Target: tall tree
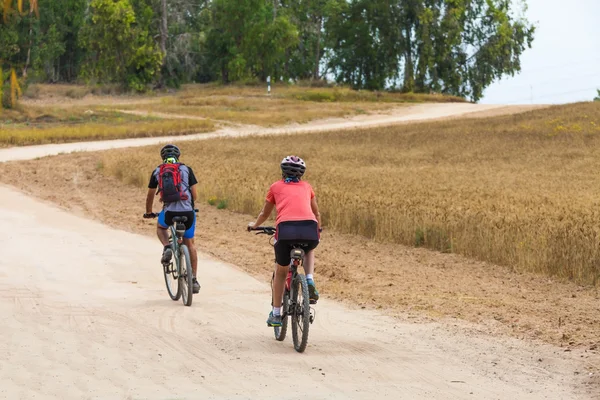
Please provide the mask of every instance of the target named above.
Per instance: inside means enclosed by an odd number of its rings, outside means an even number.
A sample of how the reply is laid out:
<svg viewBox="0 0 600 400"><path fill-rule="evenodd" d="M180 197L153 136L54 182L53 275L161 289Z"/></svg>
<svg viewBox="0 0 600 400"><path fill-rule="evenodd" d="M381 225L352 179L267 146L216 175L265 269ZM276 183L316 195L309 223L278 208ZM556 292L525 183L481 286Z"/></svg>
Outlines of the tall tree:
<svg viewBox="0 0 600 400"><path fill-rule="evenodd" d="M29 11L24 6L26 5L23 0L4 0L2 10L2 25L0 25L0 93L0 109L4 106L15 106L19 96L21 95L21 90L16 71L24 67L25 74L26 76L26 67L29 63L33 37L33 25L38 19L39 13L37 0L29 0ZM10 70L9 77L9 83L10 89L5 93L4 71L2 71L5 67Z"/></svg>
<svg viewBox="0 0 600 400"><path fill-rule="evenodd" d="M257 76L263 79L270 75L278 76L283 73L288 50L297 44L298 32L287 16L280 12L273 19L273 3L262 0L214 0L211 9L212 24L207 39L210 55L216 62L215 66L220 73L221 79L225 82L253 76Z"/></svg>
<svg viewBox="0 0 600 400"><path fill-rule="evenodd" d="M514 18L511 0L350 0L330 1L330 19L326 27L329 49L328 69L334 73L337 81L351 84L355 87L382 89L402 76L402 88L406 91L428 92L433 91L480 99L484 90L490 83L506 74L513 74L520 70L520 55L533 41L534 27L522 18Z"/></svg>
<svg viewBox="0 0 600 400"><path fill-rule="evenodd" d="M388 0L357 0L348 2L344 0L337 0L328 2L327 11L329 17L325 25L328 46L327 59L328 70L332 72L339 83L349 84L356 88L382 89L393 79L398 75L400 59L403 49L398 38L401 34L401 24L397 7L391 7Z"/></svg>
<svg viewBox="0 0 600 400"><path fill-rule="evenodd" d="M97 79L101 82L114 82L119 83L126 87L140 91L145 90L146 86L156 80L162 63L162 54L150 36L145 24L137 24L133 6L129 0L92 0L90 4L90 18L82 30L80 40L83 46L88 52L88 61L83 71L86 77Z"/></svg>

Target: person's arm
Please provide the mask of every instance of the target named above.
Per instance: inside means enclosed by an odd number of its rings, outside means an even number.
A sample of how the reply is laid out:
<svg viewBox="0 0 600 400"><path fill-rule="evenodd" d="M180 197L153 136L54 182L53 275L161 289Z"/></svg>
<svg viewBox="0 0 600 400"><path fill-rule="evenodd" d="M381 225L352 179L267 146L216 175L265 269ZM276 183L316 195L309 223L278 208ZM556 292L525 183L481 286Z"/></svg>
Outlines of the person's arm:
<svg viewBox="0 0 600 400"><path fill-rule="evenodd" d="M190 190L192 197L193 202L195 203L197 200L197 192L196 185L192 185L191 187L190 185Z"/></svg>
<svg viewBox="0 0 600 400"><path fill-rule="evenodd" d="M317 220L319 230L320 228L321 230L321 218L317 202L316 197L312 197L311 202L311 207L312 211L315 216Z"/></svg>
<svg viewBox="0 0 600 400"><path fill-rule="evenodd" d="M263 208L254 223L250 223L248 226L249 230L251 228L260 226L268 219L272 212L274 208L275 204L272 203L268 201L265 201Z"/></svg>
<svg viewBox="0 0 600 400"><path fill-rule="evenodd" d="M156 190L158 187L158 181L154 173L154 171L151 175L150 180L148 185L148 189L146 201L146 211L147 215L152 213L153 202L156 194Z"/></svg>
<svg viewBox="0 0 600 400"><path fill-rule="evenodd" d="M194 205L197 200L197 191L196 186L198 182L193 171L191 167L188 166L189 175L188 178L189 190L191 194L193 203Z"/></svg>
<svg viewBox="0 0 600 400"><path fill-rule="evenodd" d="M146 204L146 212L147 214L151 214L152 212L153 203L155 195L156 189L150 188L149 188L147 193Z"/></svg>

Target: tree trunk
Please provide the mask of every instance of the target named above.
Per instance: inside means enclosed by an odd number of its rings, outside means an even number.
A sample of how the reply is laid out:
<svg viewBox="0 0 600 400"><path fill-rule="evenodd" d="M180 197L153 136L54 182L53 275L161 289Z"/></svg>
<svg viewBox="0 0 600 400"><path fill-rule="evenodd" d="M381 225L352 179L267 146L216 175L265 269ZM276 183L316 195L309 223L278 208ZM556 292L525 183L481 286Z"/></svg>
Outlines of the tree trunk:
<svg viewBox="0 0 600 400"><path fill-rule="evenodd" d="M321 41L322 26L323 20L323 15L318 18L317 34L316 53L316 60L313 78L316 80L319 79L320 75L320 65L321 53L320 55L321 47L320 49Z"/></svg>
<svg viewBox="0 0 600 400"><path fill-rule="evenodd" d="M167 47L168 26L167 21L167 0L161 0L161 14L160 37L160 48L163 55L163 67L166 61Z"/></svg>
<svg viewBox="0 0 600 400"><path fill-rule="evenodd" d="M30 61L31 57L31 53L33 33L33 21L32 16L30 13L31 20L30 18L29 37L29 44L27 54L26 62L23 71L23 78L27 78L27 71Z"/></svg>
<svg viewBox="0 0 600 400"><path fill-rule="evenodd" d="M409 25L406 29L406 43L407 41L405 60L404 82L403 89L404 91L409 92L413 90L414 82L414 76L412 56L411 28Z"/></svg>

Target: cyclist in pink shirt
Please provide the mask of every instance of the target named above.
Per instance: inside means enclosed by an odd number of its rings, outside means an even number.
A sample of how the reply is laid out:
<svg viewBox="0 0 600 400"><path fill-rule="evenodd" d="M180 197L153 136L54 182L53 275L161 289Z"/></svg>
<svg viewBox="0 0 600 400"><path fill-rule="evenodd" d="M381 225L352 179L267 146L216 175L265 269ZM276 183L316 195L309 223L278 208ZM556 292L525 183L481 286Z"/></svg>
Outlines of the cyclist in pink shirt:
<svg viewBox="0 0 600 400"><path fill-rule="evenodd" d="M314 250L319 244L321 220L315 195L310 183L300 180L306 171L306 164L302 159L296 156L288 156L281 161L282 179L274 183L270 187L262 210L254 223L250 223L248 228L258 227L268 219L274 208L277 210L275 243L274 247L276 262L273 286L273 308L267 321L268 326L273 327L282 326L281 307L285 282L291 260L290 253L293 244L304 243L306 253L304 265L311 303L315 303L320 297L314 282Z"/></svg>

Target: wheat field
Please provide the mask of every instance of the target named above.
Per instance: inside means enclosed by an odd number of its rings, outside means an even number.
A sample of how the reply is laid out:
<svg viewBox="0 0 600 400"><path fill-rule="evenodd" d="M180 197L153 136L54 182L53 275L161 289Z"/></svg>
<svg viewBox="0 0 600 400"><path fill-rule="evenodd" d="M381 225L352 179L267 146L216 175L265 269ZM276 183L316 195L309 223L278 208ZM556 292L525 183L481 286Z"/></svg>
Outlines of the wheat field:
<svg viewBox="0 0 600 400"><path fill-rule="evenodd" d="M341 232L358 234L383 242L401 243L455 253L508 266L517 271L529 271L565 278L582 284L597 285L600 277L600 103L582 103L487 119L469 119L362 130L288 136L220 139L181 144L184 161L193 167L199 179L199 193L203 199L242 213L255 214L260 210L268 185L279 177L278 163L285 154L297 154L306 160L308 167L306 178L315 188L326 228ZM117 151L103 154L99 169L130 184L144 187L149 177L145 175L158 163L158 147L153 146L124 154Z"/></svg>

